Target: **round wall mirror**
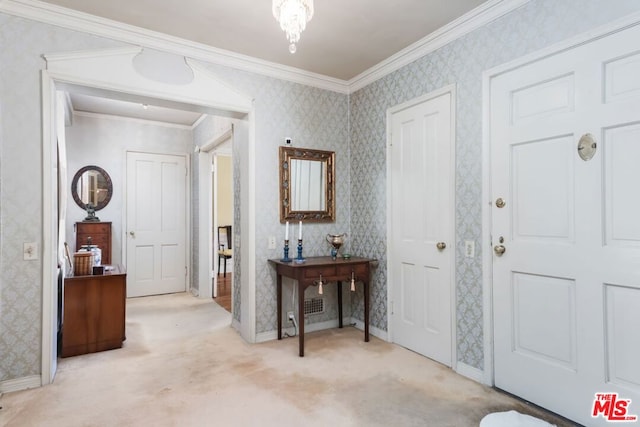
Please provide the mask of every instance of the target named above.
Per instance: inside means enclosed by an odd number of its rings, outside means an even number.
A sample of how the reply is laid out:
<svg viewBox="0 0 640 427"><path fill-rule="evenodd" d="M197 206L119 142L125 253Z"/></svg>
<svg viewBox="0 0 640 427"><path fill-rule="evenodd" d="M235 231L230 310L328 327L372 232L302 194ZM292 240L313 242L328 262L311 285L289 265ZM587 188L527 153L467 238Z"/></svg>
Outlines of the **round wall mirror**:
<svg viewBox="0 0 640 427"><path fill-rule="evenodd" d="M96 211L105 207L111 199L113 190L111 178L105 170L97 166L90 165L82 168L74 175L71 186L71 192L77 205L85 211L88 203L93 205Z"/></svg>

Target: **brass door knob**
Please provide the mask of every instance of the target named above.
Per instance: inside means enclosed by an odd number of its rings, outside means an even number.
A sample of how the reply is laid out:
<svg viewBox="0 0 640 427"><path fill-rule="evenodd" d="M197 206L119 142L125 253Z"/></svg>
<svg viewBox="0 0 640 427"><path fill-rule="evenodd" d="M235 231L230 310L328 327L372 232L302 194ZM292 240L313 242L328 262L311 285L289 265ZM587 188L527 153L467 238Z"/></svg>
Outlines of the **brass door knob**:
<svg viewBox="0 0 640 427"><path fill-rule="evenodd" d="M500 256L506 252L506 248L505 246L500 244L501 245L498 245L494 246L494 252L499 256Z"/></svg>
<svg viewBox="0 0 640 427"><path fill-rule="evenodd" d="M440 250L444 250L446 247L446 243L444 242L438 242L436 245L437 249Z"/></svg>
<svg viewBox="0 0 640 427"><path fill-rule="evenodd" d="M135 238L135 233L134 231L130 231L129 233L132 238Z"/></svg>

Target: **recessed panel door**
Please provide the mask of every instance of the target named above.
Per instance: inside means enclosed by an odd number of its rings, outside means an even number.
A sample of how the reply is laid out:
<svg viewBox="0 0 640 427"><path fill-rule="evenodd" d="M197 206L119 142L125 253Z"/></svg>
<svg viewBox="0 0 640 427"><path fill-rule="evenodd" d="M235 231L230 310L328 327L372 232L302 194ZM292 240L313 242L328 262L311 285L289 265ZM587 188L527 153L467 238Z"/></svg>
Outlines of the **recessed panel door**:
<svg viewBox="0 0 640 427"><path fill-rule="evenodd" d="M185 157L179 156L128 152L127 158L127 297L182 292L186 291L186 172Z"/></svg>
<svg viewBox="0 0 640 427"><path fill-rule="evenodd" d="M640 181L640 83L640 31L636 28L588 43L563 53L540 60L494 78L491 84L491 146L492 232L493 280L495 379L496 386L586 425L607 425L604 413L591 414L596 393L618 393L619 398L632 399L631 413L640 414L640 341L636 331L640 321L640 204L637 185Z"/></svg>
<svg viewBox="0 0 640 427"><path fill-rule="evenodd" d="M392 338L394 342L449 366L452 362L452 332L451 299L453 284L452 280L453 222L453 154L451 92L443 94L395 112L391 116L392 135L390 156L391 168L391 232L389 237L390 251L390 285L392 289Z"/></svg>

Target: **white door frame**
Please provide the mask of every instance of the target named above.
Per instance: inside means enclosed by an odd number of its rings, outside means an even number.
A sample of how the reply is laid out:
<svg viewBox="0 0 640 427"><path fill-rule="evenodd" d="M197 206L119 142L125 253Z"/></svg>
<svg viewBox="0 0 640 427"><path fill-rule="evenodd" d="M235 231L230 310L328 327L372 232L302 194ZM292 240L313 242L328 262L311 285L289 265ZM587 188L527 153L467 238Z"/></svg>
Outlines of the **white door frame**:
<svg viewBox="0 0 640 427"><path fill-rule="evenodd" d="M635 13L593 30L571 38L515 60L487 70L483 74L483 117L482 156L483 166L482 189L482 250L483 256L482 265L483 273L482 282L483 298L484 368L482 378L483 383L492 386L494 385L493 313L492 299L493 295L493 252L491 236L492 213L491 186L491 131L490 126L492 113L490 94L493 79L503 74L544 58L561 53L602 37L619 32L632 26L640 25L640 13Z"/></svg>
<svg viewBox="0 0 640 427"><path fill-rule="evenodd" d="M455 154L456 136L455 132L456 114L456 85L452 84L387 109L386 119L387 129L386 159L390 159L391 153L392 129L392 118L395 113L449 93L451 101L451 162L450 169L453 174L449 190L452 196L450 210L455 216L455 204L456 200L455 187L455 170L456 159ZM450 289L451 313L451 368L457 371L457 339L456 316L456 276L455 249L457 245L453 244L449 253L451 269L451 285ZM391 236L393 231L391 217L392 208L391 203L392 175L391 162L387 161L386 179L387 205L386 209L387 223L387 236ZM389 305L393 298L394 282L388 281L387 286L387 318L388 340L393 343L392 310ZM387 245L387 277L393 277L393 266L396 258L394 253L389 249L390 245ZM451 223L450 234L455 243L456 235L456 223L455 218Z"/></svg>
<svg viewBox="0 0 640 427"><path fill-rule="evenodd" d="M56 327L57 275L56 261L57 249L53 243L57 225L53 209L53 197L57 192L57 179L54 168L57 163L55 127L55 89L57 85L69 85L92 89L98 93L118 93L124 98L152 98L173 105L191 105L204 109L230 113L236 117L246 118L246 146L247 162L241 163L242 173L248 181L245 197L241 198L242 210L247 213L243 236L244 244L243 271L242 317L239 327L241 335L247 342L255 342L255 211L255 111L252 98L234 90L196 62L184 57L184 61L194 74L193 83L181 85L168 84L148 78L137 72L133 64L133 59L144 51L139 46L48 55L44 55L48 68L41 71L42 97L43 210L42 271L42 348L40 385L52 383L55 373L56 345L53 339ZM192 247L189 236L188 248Z"/></svg>
<svg viewBox="0 0 640 427"><path fill-rule="evenodd" d="M217 194L213 190L211 176L211 167L214 157L214 153L217 147L228 140L233 138L233 124L230 129L216 137L206 144L200 147L198 152L199 172L199 230L212 230L212 225L217 223L217 216L213 209L213 205L217 206ZM199 270L198 274L199 282L199 298L211 298L216 294L215 289L212 289L212 279L216 279L213 273L213 257L216 252L213 246L211 236L207 239L199 238Z"/></svg>

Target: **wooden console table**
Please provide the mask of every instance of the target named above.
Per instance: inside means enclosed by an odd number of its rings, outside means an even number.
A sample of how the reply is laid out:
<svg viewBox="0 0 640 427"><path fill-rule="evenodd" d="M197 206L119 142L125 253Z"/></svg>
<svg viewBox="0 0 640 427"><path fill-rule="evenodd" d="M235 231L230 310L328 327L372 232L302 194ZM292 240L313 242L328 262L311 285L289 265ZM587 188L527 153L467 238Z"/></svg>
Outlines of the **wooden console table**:
<svg viewBox="0 0 640 427"><path fill-rule="evenodd" d="M304 292L307 287L317 282L321 274L323 282L337 282L339 328L343 328L342 299L342 281L350 282L353 272L356 282L362 282L364 286L364 341L369 342L369 300L370 263L375 260L365 258L355 257L346 260L341 258L334 260L330 257L308 257L304 263L299 264L294 261L286 263L276 259L268 261L275 266L277 275L277 314L278 340L282 340L282 322L283 318L282 307L282 275L296 280L298 293L298 314L299 356L304 357Z"/></svg>

